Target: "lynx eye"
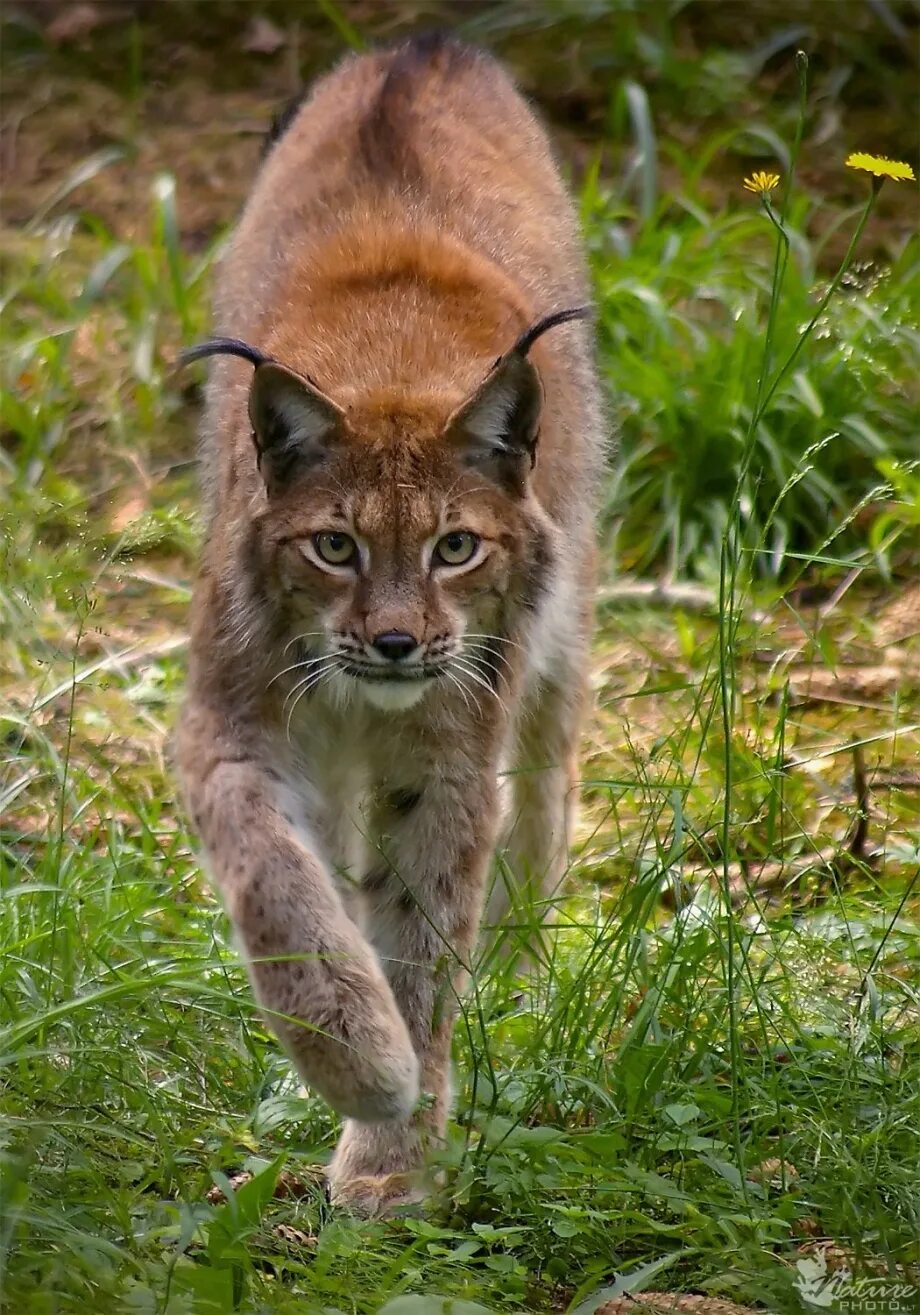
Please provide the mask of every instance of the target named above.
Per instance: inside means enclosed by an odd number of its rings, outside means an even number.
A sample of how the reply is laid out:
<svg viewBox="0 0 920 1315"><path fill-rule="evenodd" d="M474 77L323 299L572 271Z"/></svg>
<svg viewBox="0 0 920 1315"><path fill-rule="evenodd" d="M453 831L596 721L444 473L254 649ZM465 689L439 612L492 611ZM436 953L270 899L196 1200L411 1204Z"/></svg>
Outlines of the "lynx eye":
<svg viewBox="0 0 920 1315"><path fill-rule="evenodd" d="M454 531L443 536L435 546L434 555L434 562L449 566L460 566L470 561L479 547L479 539L475 534L465 531Z"/></svg>
<svg viewBox="0 0 920 1315"><path fill-rule="evenodd" d="M347 534L335 531L328 531L315 534L312 541L316 553L322 560L331 565L342 566L350 564L357 557L357 547L354 540Z"/></svg>

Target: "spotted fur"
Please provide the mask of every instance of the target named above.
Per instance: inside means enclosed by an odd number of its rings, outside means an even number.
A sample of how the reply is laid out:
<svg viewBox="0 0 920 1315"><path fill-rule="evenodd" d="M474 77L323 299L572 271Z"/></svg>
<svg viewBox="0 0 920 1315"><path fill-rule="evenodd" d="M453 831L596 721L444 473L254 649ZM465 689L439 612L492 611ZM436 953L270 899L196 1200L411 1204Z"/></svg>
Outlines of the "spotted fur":
<svg viewBox="0 0 920 1315"><path fill-rule="evenodd" d="M552 896L562 876L592 607L594 511L604 444L589 326L571 315L543 318L585 304L588 289L575 216L540 126L501 68L486 55L446 38L350 58L315 87L272 146L218 274L214 328L231 346L214 346L201 444L208 529L195 601L188 692L179 730L179 757L188 805L267 1017L303 1076L347 1119L330 1171L333 1199L371 1213L419 1191L426 1148L443 1135L449 1104L449 1051L456 997L471 966L495 849L503 848L514 881L490 896L488 919L500 923L511 905ZM435 546L453 531L473 536L475 557L447 569ZM341 568L320 555L332 531L357 545L352 565ZM394 634L415 639L411 661L382 658L376 639Z"/></svg>

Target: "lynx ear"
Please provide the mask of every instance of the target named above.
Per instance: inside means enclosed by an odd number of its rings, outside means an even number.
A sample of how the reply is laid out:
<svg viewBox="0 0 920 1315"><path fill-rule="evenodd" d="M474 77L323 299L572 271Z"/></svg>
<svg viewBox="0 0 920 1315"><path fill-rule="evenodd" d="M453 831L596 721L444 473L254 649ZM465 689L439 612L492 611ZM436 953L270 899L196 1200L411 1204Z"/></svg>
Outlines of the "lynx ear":
<svg viewBox="0 0 920 1315"><path fill-rule="evenodd" d="M249 395L249 413L258 456L258 463L270 494L285 485L299 471L310 467L323 459L332 443L345 431L344 412L308 379L269 359L256 367Z"/></svg>
<svg viewBox="0 0 920 1315"><path fill-rule="evenodd" d="M452 414L445 435L461 452L468 464L478 467L511 491L522 491L527 472L534 464L543 390L538 373L526 357L512 352L500 357L477 391Z"/></svg>
<svg viewBox="0 0 920 1315"><path fill-rule="evenodd" d="M544 391L540 377L527 355L534 342L550 328L577 318L585 318L591 313L585 306L551 314L538 321L519 338L511 349L497 360L481 385L449 418L445 436L462 450L468 463L480 467L510 491L523 493L528 470L534 466Z"/></svg>

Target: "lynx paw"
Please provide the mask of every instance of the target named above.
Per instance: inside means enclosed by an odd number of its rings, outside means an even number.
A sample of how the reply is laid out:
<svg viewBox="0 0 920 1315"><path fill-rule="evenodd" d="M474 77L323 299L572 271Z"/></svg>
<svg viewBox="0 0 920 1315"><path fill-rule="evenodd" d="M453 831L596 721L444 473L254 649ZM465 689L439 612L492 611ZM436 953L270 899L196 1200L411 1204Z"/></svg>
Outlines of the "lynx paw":
<svg viewBox="0 0 920 1315"><path fill-rule="evenodd" d="M400 1210L423 1201L429 1193L430 1185L426 1172L423 1139L417 1126L410 1122L401 1125L364 1123L348 1120L345 1124L339 1143L327 1171L330 1198L333 1204L367 1218Z"/></svg>
<svg viewBox="0 0 920 1315"><path fill-rule="evenodd" d="M404 1211L423 1202L428 1195L421 1172L407 1173L392 1173L384 1175L368 1175L339 1180L333 1178L330 1182L330 1198L333 1205L362 1218L372 1218Z"/></svg>

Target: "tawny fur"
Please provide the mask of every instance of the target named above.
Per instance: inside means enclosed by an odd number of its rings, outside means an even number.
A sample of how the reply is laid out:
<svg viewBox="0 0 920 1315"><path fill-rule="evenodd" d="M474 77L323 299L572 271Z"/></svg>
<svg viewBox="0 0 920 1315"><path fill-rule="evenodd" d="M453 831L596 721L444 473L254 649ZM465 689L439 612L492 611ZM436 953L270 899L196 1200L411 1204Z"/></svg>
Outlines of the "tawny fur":
<svg viewBox="0 0 920 1315"><path fill-rule="evenodd" d="M330 1171L333 1198L370 1213L418 1191L426 1147L442 1136L448 1111L451 1023L476 944L493 853L503 846L518 889L494 895L488 918L501 921L509 903L552 895L563 875L594 582L593 518L604 444L589 325L561 324L534 343L527 366L508 356L507 381L490 372L524 330L544 314L585 303L588 292L575 215L541 128L502 70L487 55L436 39L350 59L319 83L265 163L217 278L216 330L248 342L285 368L256 370L237 358L216 361L209 380L202 449L209 528L194 606L191 670L178 742L186 797L266 1015L302 1074L347 1120ZM352 660L377 676L374 636L395 631L413 636L434 679L378 681L347 673ZM543 392L536 446L507 453L501 430L527 381ZM361 544L361 569L331 570L316 558L313 536L334 528ZM434 567L432 543L455 529L479 536L480 554L469 568Z"/></svg>

